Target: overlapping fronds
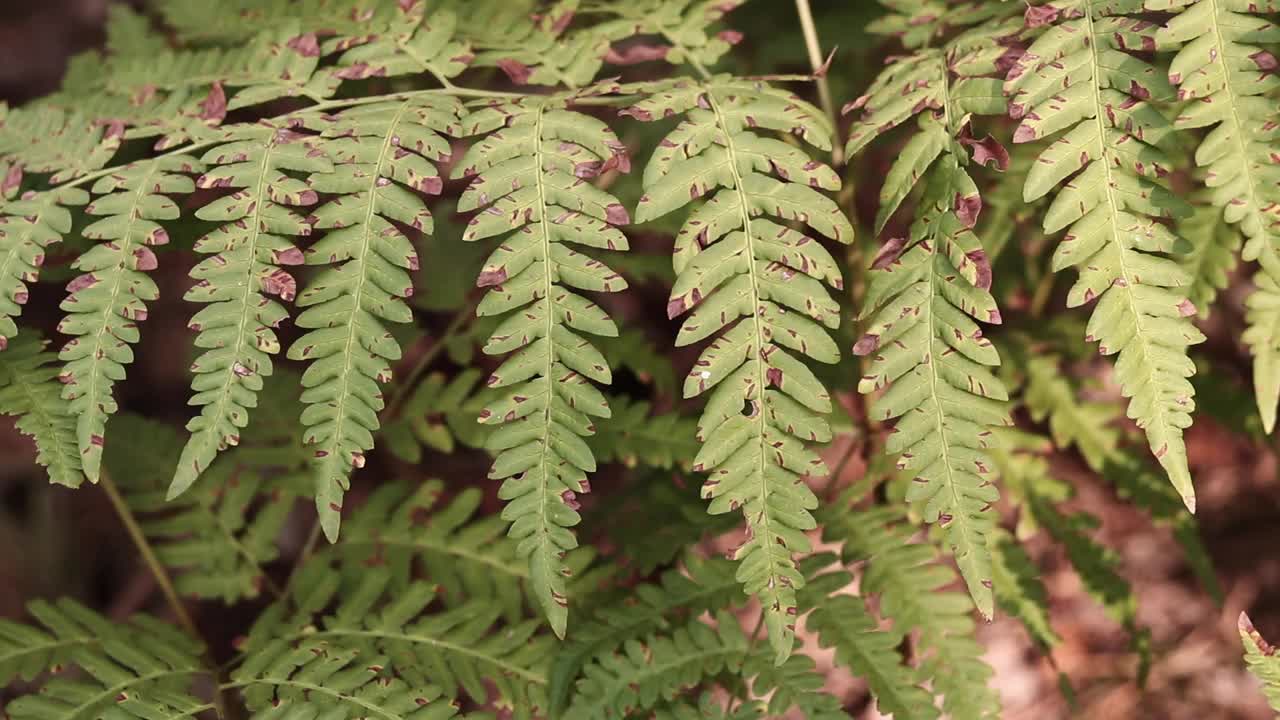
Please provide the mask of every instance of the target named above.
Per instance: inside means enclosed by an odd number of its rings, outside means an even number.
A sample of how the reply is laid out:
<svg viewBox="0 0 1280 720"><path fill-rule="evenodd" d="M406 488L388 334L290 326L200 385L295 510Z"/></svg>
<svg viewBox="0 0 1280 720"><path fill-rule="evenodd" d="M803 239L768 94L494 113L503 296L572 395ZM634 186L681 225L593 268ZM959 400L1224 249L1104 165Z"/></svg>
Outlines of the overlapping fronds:
<svg viewBox="0 0 1280 720"><path fill-rule="evenodd" d="M201 644L159 620L139 615L126 623L112 622L71 600L54 602L34 601L27 609L39 625L27 625L0 619L0 684L7 684L16 678L31 679L50 670L55 675L42 683L38 692L13 699L6 707L7 716L15 720L78 720L82 718L114 717L123 720L148 720L192 717L214 709L214 704L198 697L192 690L194 683L207 673L200 662Z"/></svg>
<svg viewBox="0 0 1280 720"><path fill-rule="evenodd" d="M65 364L59 379L64 383L63 395L76 418L79 453L85 475L94 483L98 480L107 419L118 407L112 393L115 383L125 378L127 366L135 359L131 346L140 340L139 324L147 319L147 302L159 299L159 289L147 273L159 264L151 247L168 244L169 234L158 221L175 221L181 213L169 194L188 194L195 189L189 174L201 169L197 160L177 154L117 170L100 178L91 189L97 197L84 209L88 215L100 217L80 232L85 238L100 241L77 258L71 268L80 272L66 287L69 294L59 307L68 313L58 326L59 332L72 336L58 355Z"/></svg>
<svg viewBox="0 0 1280 720"><path fill-rule="evenodd" d="M1065 450L1074 446L1092 469L1100 472L1117 449L1122 434L1116 426L1120 413L1113 404L1080 398L1080 390L1065 377L1062 372L1063 360L1057 355L1038 348L1035 353L1026 353L1024 368L1026 377L1022 398L1034 422L1047 422L1050 434L1058 449Z"/></svg>
<svg viewBox="0 0 1280 720"><path fill-rule="evenodd" d="M862 313L866 330L852 351L871 358L859 383L859 392L872 393L889 388L872 403L869 414L876 419L896 422L886 450L899 456L898 467L915 473L907 501L923 502L925 520L940 523L978 610L989 619L993 612L990 552L986 537L994 521L988 507L998 499L985 450L990 443L992 427L1008 424L1007 390L991 369L1000 364L1000 356L978 323L1000 324L1002 317L991 292L993 272L985 250L975 232L983 201L968 170L970 148L975 162L1007 168L1008 155L994 138L974 139L971 129L971 115L1004 112L999 80L994 77L1007 53L998 32L986 28L961 35L942 50L924 50L894 63L878 77L869 91L846 109L861 110L846 147L851 156L887 130L917 116L919 131L906 144L885 179L875 228L880 232L918 183L924 184L908 237L890 239L876 256Z"/></svg>
<svg viewBox="0 0 1280 720"><path fill-rule="evenodd" d="M439 194L443 181L432 163L449 159L451 147L441 132L456 132L461 105L451 98L421 97L398 102L373 104L353 108L335 116L312 120L308 124L322 132L316 148L333 162L308 178L309 191L337 196L315 210L307 222L313 229L327 231L324 237L304 251L307 265L328 265L297 298L299 327L310 329L289 348L288 358L309 361L303 376L306 436L317 457L316 507L325 533L331 541L337 539L343 497L352 470L365 465L365 454L373 448L383 402L380 385L390 381L392 363L401 358L401 350L383 322L409 323L413 316L404 299L414 294L409 270L419 267L418 254L400 226L428 234L432 231L431 215L418 193Z"/></svg>
<svg viewBox="0 0 1280 720"><path fill-rule="evenodd" d="M449 378L441 373L432 373L416 386L401 407L399 417L383 426L383 436L387 448L399 458L411 463L421 462L424 447L446 453L452 453L459 441L469 445L470 436L460 437L454 428L465 428L475 434L483 434L489 429L483 425L476 431L475 415L484 404L485 392L475 392L483 374L478 370L466 369Z"/></svg>
<svg viewBox="0 0 1280 720"><path fill-rule="evenodd" d="M571 686L587 662L608 663L611 656L628 642L652 633L670 628L672 619L689 619L737 604L742 600L741 587L734 574L732 563L722 559L708 559L689 554L685 556L684 570L670 570L662 574L658 582L638 585L630 589L631 601L623 605L602 607L586 621L575 627L568 644L559 651L551 670L549 682L553 709L561 708L569 696Z"/></svg>
<svg viewBox="0 0 1280 720"><path fill-rule="evenodd" d="M748 659L743 672L750 677L751 696L766 698L765 711L768 717L782 717L797 713L808 720L844 720L849 717L838 698L824 691L825 675L819 671L813 659L806 655L799 654L789 657L787 661L778 666L767 657L756 651Z"/></svg>
<svg viewBox="0 0 1280 720"><path fill-rule="evenodd" d="M1276 656L1276 648L1265 640L1256 629L1247 614L1243 612L1239 616L1238 627L1244 652L1244 658L1249 670L1259 681L1272 709L1280 713L1280 660Z"/></svg>
<svg viewBox="0 0 1280 720"><path fill-rule="evenodd" d="M16 428L33 439L37 450L36 461L47 469L50 482L74 488L81 485L84 481L76 436L76 420L67 401L61 397L62 387L56 380L59 374L54 354L45 351L46 343L30 332L10 343L5 351L0 353L0 414L18 417Z"/></svg>
<svg viewBox="0 0 1280 720"><path fill-rule="evenodd" d="M701 620L695 620L669 633L655 633L641 640L627 641L621 653L602 657L585 668L574 699L563 715L565 720L596 720L627 717L629 713L652 708L661 700L672 700L686 687L698 684L706 678L725 672L740 673L750 653L750 642L732 614L721 612L716 615L714 628Z"/></svg>
<svg viewBox="0 0 1280 720"><path fill-rule="evenodd" d="M370 673L367 682L393 677L403 682L406 690L415 691L436 686L450 699L464 694L477 702L486 702L494 690L500 703L513 709L517 718L541 717L546 708L546 668L554 639L548 635L535 636L539 624L531 619L505 624L500 606L474 598L464 607L434 611L439 586L418 579L404 586L394 581L394 570L382 566L346 578L321 557L299 570L287 597L260 615L243 648L247 660L235 677L251 676L262 663L256 655L272 655L277 647L286 649L272 663L284 661L298 644L323 650L328 662L358 663L360 673Z"/></svg>
<svg viewBox="0 0 1280 720"><path fill-rule="evenodd" d="M1210 200L1227 222L1237 224L1246 239L1243 258L1261 263L1263 272L1273 283L1280 278L1280 132L1276 129L1280 116L1274 93L1280 85L1274 73L1278 59L1265 48L1280 40L1280 27L1265 14L1280 11L1280 3L1270 0L1149 0L1147 10L1180 11L1155 36L1160 47L1181 47L1169 66L1169 81L1177 87L1177 98L1186 101L1174 121L1177 128L1210 128L1195 152L1195 164L1206 169ZM1250 335L1255 355L1255 384L1258 406L1268 433L1275 427L1277 403L1280 399L1280 376L1275 367L1277 337L1269 313L1250 315ZM1256 304L1268 303L1269 283L1260 278Z"/></svg>
<svg viewBox="0 0 1280 720"><path fill-rule="evenodd" d="M120 147L123 136L123 125L118 122L97 122L81 113L48 107L34 106L14 109L0 115L0 155L13 159L24 171L49 175L49 183L57 185L78 178L107 165Z"/></svg>
<svg viewBox="0 0 1280 720"><path fill-rule="evenodd" d="M700 447L696 439L696 421L691 417L677 413L653 414L648 403L631 401L623 397L610 398L611 417L601 422L597 434L587 441L599 462L617 461L633 468L640 464L666 469L676 468L687 469L692 465Z"/></svg>
<svg viewBox="0 0 1280 720"><path fill-rule="evenodd" d="M489 438L488 447L497 454L489 478L504 480L498 495L507 502L502 516L512 523L510 533L528 559L536 595L557 634L563 636L567 617L563 555L578 544L570 528L578 523L576 495L590 491L586 473L596 470L596 460L582 437L593 433L593 418L609 418L608 402L593 382L608 384L612 376L605 358L584 335L614 336L618 330L606 312L578 292L615 292L626 288L626 281L600 261L574 247L625 251L628 242L617 226L629 223L629 214L613 196L588 182L605 170L629 170L627 150L604 122L566 108L563 98L532 98L486 105L464 118L464 135L479 136L455 168L455 176L474 178L459 200L459 211L479 210L467 227L463 240L503 239L484 265L476 284L490 289L476 311L483 316L506 315L483 349L489 354L512 353L489 378L488 386L503 389L500 398L482 411L480 422L500 426Z"/></svg>
<svg viewBox="0 0 1280 720"><path fill-rule="evenodd" d="M265 123L237 126L227 132L227 141L207 152L202 161L212 167L197 179L197 188L235 188L234 192L215 199L194 213L198 219L225 223L196 242L195 251L210 256L191 269L196 282L184 299L208 304L192 317L189 327L199 333L194 345L205 350L192 365L192 404L202 410L187 426L191 436L183 450L168 496L176 497L190 487L221 451L238 443L265 378L273 373L271 357L281 350L275 330L288 316L287 310L270 296L291 300L296 296L296 280L280 266L303 264L305 258L290 238L311 235L311 225L293 209L313 205L320 199L316 191L285 171L325 172L333 166L305 134Z"/></svg>
<svg viewBox="0 0 1280 720"><path fill-rule="evenodd" d="M868 24L867 31L874 34L894 36L899 39L906 48L913 49L927 46L952 30L969 27L996 18L1007 17L1011 14L1007 1L990 0L878 0L889 12Z"/></svg>
<svg viewBox="0 0 1280 720"><path fill-rule="evenodd" d="M1186 242L1158 220L1189 214L1189 205L1156 180L1173 167L1163 148L1174 128L1151 100L1172 98L1173 90L1162 71L1129 51L1158 49L1162 43L1155 25L1130 15L1144 10L1140 0L1071 0L1028 11L1028 21L1046 28L1010 70L1004 89L1011 98L1010 115L1022 121L1014 135L1015 142L1031 142L1066 132L1042 152L1023 189L1028 202L1046 196L1062 185L1043 220L1046 233L1068 230L1052 256L1054 271L1076 266L1079 276L1067 299L1070 307L1097 302L1086 333L1104 355L1118 354L1115 374L1129 403L1129 415L1146 433L1149 446L1192 511L1196 503L1182 433L1191 423L1194 366L1185 352L1204 337L1188 320L1197 311L1180 288L1190 282L1184 270L1162 253L1188 249Z"/></svg>
<svg viewBox="0 0 1280 720"><path fill-rule="evenodd" d="M1221 291L1228 287L1231 274L1237 266L1237 254L1242 245L1240 232L1226 221L1221 210L1211 206L1197 204L1193 213L1179 223L1178 232L1192 244L1192 250L1179 258L1180 264L1191 280L1186 290L1187 297L1196 305L1199 319L1209 318L1210 311Z"/></svg>
<svg viewBox="0 0 1280 720"><path fill-rule="evenodd" d="M175 501L166 501L165 493L182 448L182 438L173 428L126 413L116 416L108 426L115 436L104 452L104 464L118 484L128 508L137 515L140 528L163 565L172 574L177 592L203 598L217 598L228 604L260 595L264 589L279 592L263 568L279 556L277 540L295 503L310 487L305 457L301 452L296 417L297 391L278 380L297 380L287 375L272 383L264 394L264 408L249 425L250 441L221 457L209 470L207 481Z"/></svg>
<svg viewBox="0 0 1280 720"><path fill-rule="evenodd" d="M678 82L663 86L624 113L645 121L678 115L684 119L662 142L644 170L644 189L637 211L638 223L658 218L706 197L690 214L676 238L674 264L677 276L667 308L671 318L687 314L675 343L684 346L715 336L684 380L684 397L710 394L697 428L703 446L692 469L712 474L702 487L712 515L742 510L750 536L736 552L740 578L749 593L758 594L765 608L769 637L781 663L794 645L795 591L805 583L791 556L811 547L803 532L813 528L817 500L802 477L826 472L823 463L804 443L828 441L832 433L823 415L833 410L828 391L797 355L832 364L840 353L826 329L840 325L839 307L822 283L842 288L840 272L829 253L809 235L783 224L793 220L822 236L848 244L854 230L834 202L820 191L840 188L838 175L804 151L758 132L757 128L791 133L820 150L830 151L833 128L821 111L794 96L764 84L718 78L704 83Z"/></svg>
<svg viewBox="0 0 1280 720"><path fill-rule="evenodd" d="M1040 571L1015 537L1001 529L992 536L993 583L997 603L1002 610L1020 621L1034 642L1045 651L1060 643L1060 639L1050 625L1048 592L1040 579Z"/></svg>
<svg viewBox="0 0 1280 720"><path fill-rule="evenodd" d="M398 4L398 13L387 19L387 29L382 32L376 16L369 21L375 33L339 40L340 47L360 43L342 55L335 75L341 79L361 79L371 77L391 77L413 74L428 73L443 83L456 76L465 69L473 58L466 43L455 38L457 15L447 10L427 13L429 2L409 2ZM386 12L386 7L376 9Z"/></svg>
<svg viewBox="0 0 1280 720"><path fill-rule="evenodd" d="M928 680L935 695L940 696L942 710L952 718L999 718L1000 699L987 684L993 672L982 659L983 650L973 637L972 603L964 594L941 589L955 581L955 571L940 563L932 544L912 541L913 529L902 521L902 508L882 506L864 510L824 514L824 538L843 542L842 557L845 562L868 561L860 584L863 594L879 596L879 614L893 622L889 631L896 642L913 631L918 631L917 679Z"/></svg>

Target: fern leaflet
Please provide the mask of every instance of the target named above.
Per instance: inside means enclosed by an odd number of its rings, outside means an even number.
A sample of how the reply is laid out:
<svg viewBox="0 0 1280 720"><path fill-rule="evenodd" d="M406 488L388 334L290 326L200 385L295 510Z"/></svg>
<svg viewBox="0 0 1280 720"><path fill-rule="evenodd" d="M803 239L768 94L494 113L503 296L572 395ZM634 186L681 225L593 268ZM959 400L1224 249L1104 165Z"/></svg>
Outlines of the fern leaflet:
<svg viewBox="0 0 1280 720"><path fill-rule="evenodd" d="M62 386L55 381L60 372L52 364L57 358L44 350L47 343L30 334L26 334L12 343L0 356L0 414L18 416L17 429L34 440L37 451L37 462L46 468L51 482L73 488L80 486L84 480L76 435L76 420L67 402L61 398Z"/></svg>

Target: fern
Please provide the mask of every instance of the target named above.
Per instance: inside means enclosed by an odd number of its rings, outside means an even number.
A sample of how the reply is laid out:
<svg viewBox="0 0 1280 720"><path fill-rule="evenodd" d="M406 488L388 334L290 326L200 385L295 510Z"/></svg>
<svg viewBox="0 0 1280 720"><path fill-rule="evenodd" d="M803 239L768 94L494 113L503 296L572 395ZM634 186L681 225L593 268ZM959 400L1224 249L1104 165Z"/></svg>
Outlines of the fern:
<svg viewBox="0 0 1280 720"><path fill-rule="evenodd" d="M484 426L476 430L475 415L480 409L472 406L484 405L486 392L475 392L482 375L479 371L467 370L458 373L450 380L440 373L431 373L419 384L401 407L400 417L384 425L382 431L389 450L402 460L415 464L422 461L424 447L447 453L453 452L459 442L470 445L477 440L476 434L487 434ZM464 435L463 429L471 432Z"/></svg>
<svg viewBox="0 0 1280 720"><path fill-rule="evenodd" d="M298 326L312 330L293 343L288 358L310 361L303 379L307 443L314 445L318 469L316 505L326 536L337 539L342 501L352 469L363 467L379 426L377 414L384 407L378 384L390 381L391 365L402 353L382 321L407 322L413 318L403 299L414 294L408 271L420 263L412 244L392 221L429 234L432 221L423 201L411 191L438 193L443 183L430 162L449 158L449 145L439 132L456 131L460 107L450 99L425 98L353 108L335 117L313 121L323 138L333 139L322 146L334 165L310 176L311 189L338 197L316 209L308 224L330 232L304 252L308 263L338 265L318 275L297 300L298 307L307 308L297 319Z"/></svg>
<svg viewBox="0 0 1280 720"><path fill-rule="evenodd" d="M694 438L696 433L695 420L678 413L652 414L648 403L629 401L621 397L610 399L611 417L600 425L597 433L587 442L600 462L619 461L631 468L641 464L664 469L678 468L686 469L692 466L700 447Z"/></svg>
<svg viewBox="0 0 1280 720"><path fill-rule="evenodd" d="M741 561L739 576L749 593L760 594L770 638L780 663L790 654L794 639L795 590L804 584L791 556L811 546L802 532L815 526L810 512L818 502L801 477L825 472L821 460L804 446L805 441L826 442L832 435L822 415L832 410L828 392L793 352L827 363L835 362L840 354L822 325L835 329L839 323L839 308L821 284L843 287L839 272L827 251L807 235L777 223L792 219L833 240L851 242L854 230L834 202L813 188L838 189L839 177L804 152L752 131L758 127L792 133L821 150L830 150L831 126L816 108L772 87L720 78L703 84L680 82L659 89L624 113L645 121L681 114L685 119L666 137L646 167L637 223L664 216L707 194L711 198L691 213L676 239L674 265L678 276L667 307L670 318L688 313L677 338L677 346L695 343L729 326L702 354L683 384L685 397L711 393L697 428L703 446L692 469L712 473L702 488L714 515L741 509L748 520L749 538L734 554Z"/></svg>
<svg viewBox="0 0 1280 720"><path fill-rule="evenodd" d="M875 227L880 232L920 180L925 184L908 238L892 238L877 255L861 316L867 326L853 353L872 357L857 387L862 394L890 388L869 407L871 417L897 421L885 450L900 456L898 466L916 474L907 501L924 502L926 521L941 523L979 613L992 618L991 562L987 539L993 521L987 510L999 494L988 478L991 463L985 454L993 426L1007 425L1007 390L989 368L998 366L1001 358L976 321L998 324L1003 320L991 292L992 268L981 242L973 232L983 205L978 189L967 169L970 146L978 163L1007 167L1008 155L993 139L974 140L971 129L972 113L1002 112L995 73L1004 51L988 29L961 35L944 50L926 50L895 62L877 78L871 90L846 108L863 112L851 133L846 152L853 156L873 138L917 115L920 130L906 145L886 177Z"/></svg>
<svg viewBox="0 0 1280 720"><path fill-rule="evenodd" d="M1246 613L1242 612L1238 620L1238 629L1245 653L1244 657L1249 670L1261 683L1270 705L1273 710L1280 713L1280 667L1275 658L1276 649L1261 636Z"/></svg>
<svg viewBox="0 0 1280 720"><path fill-rule="evenodd" d="M481 703L487 699L491 683L501 702L517 710L516 718L534 717L545 705L545 662L550 652L550 636L533 637L538 625L530 619L498 628L502 607L474 599L467 606L441 612L429 612L437 596L433 586L420 580L398 588L390 568L362 572L348 582L321 557L301 569L288 598L264 612L250 632L244 647L246 661L237 677L252 673L259 653L270 653L274 647L292 648L300 643L327 648L333 662L362 657L360 671L403 679L407 689L437 687L450 698L462 693ZM375 656L383 659L378 670L363 668ZM334 607L328 614L319 615L329 605Z"/></svg>
<svg viewBox="0 0 1280 720"><path fill-rule="evenodd" d="M50 245L61 242L72 229L73 219L70 208L86 205L91 198L85 191L74 187L64 187L43 192L29 191L16 200L5 200L0 207L0 351L4 350L18 333L16 320L29 300L29 285L36 283ZM20 163L14 163L6 175L6 182L15 178L20 182L22 175Z"/></svg>
<svg viewBox="0 0 1280 720"><path fill-rule="evenodd" d="M1115 426L1120 412L1110 404L1079 399L1079 389L1063 376L1060 356L1042 351L1027 355L1025 363L1026 379L1023 400L1034 422L1047 422L1053 442L1060 450L1075 447L1092 470L1101 471L1109 459L1113 457L1119 444L1121 433Z"/></svg>
<svg viewBox="0 0 1280 720"><path fill-rule="evenodd" d="M570 245L625 251L627 239L615 226L629 223L628 213L611 195L584 182L606 170L630 168L625 148L603 122L565 108L565 99L534 99L488 105L466 117L465 135L486 135L466 152L455 170L455 177L475 177L459 201L459 211L483 210L472 219L463 238L469 242L500 235L504 240L482 268L477 285L492 288L477 310L483 316L509 313L483 348L490 354L514 352L490 377L488 386L509 389L481 413L481 423L503 425L490 436L489 446L497 455L489 477L504 480L499 496L508 502L504 515L529 564L539 602L557 634L563 636L567 619L563 555L578 544L569 528L579 523L576 496L589 491L586 473L596 470L596 460L581 437L593 433L592 418L609 417L608 403L591 381L609 384L612 376L603 355L580 334L614 336L618 330L602 309L575 291L614 292L626 287L625 281L601 262L575 250Z"/></svg>
<svg viewBox="0 0 1280 720"><path fill-rule="evenodd" d="M46 468L51 482L73 488L80 486L84 480L75 429L77 421L67 402L61 398L61 385L55 381L59 372L52 364L56 358L44 350L46 343L25 333L0 354L0 414L17 416L17 430L32 438L36 445L36 461Z"/></svg>
<svg viewBox="0 0 1280 720"><path fill-rule="evenodd" d="M84 473L93 483L98 481L107 419L118 407L112 395L113 384L123 379L134 356L130 345L140 340L137 324L147 319L146 302L158 299L160 290L146 274L159 264L151 246L168 244L169 235L157 221L178 219L178 206L164 194L190 194L195 186L186 174L200 169L196 160L177 154L119 170L100 178L92 188L97 198L85 208L88 214L102 217L81 231L84 237L101 242L77 258L71 268L83 272L66 286L69 294L60 307L68 313L57 329L71 337L58 356L65 364L59 379L65 384L63 395L77 419L78 444Z"/></svg>
<svg viewBox="0 0 1280 720"><path fill-rule="evenodd" d="M212 167L195 182L201 188L239 188L236 192L212 201L195 213L199 219L226 223L196 242L196 251L210 256L190 271L197 284L185 295L187 300L208 304L192 317L189 327L199 333L194 344L206 350L194 361L191 404L201 408L201 413L186 426L191 435L183 450L168 495L173 499L188 489L221 451L238 443L265 378L273 373L271 357L281 349L274 330L289 316L286 309L268 296L291 300L296 296L296 281L280 266L301 264L305 258L288 237L310 235L312 226L292 209L316 204L318 193L284 171L312 172L332 170L331 161L316 153L308 138L288 128L259 124L227 130L227 142L207 152L202 160Z"/></svg>
<svg viewBox="0 0 1280 720"><path fill-rule="evenodd" d="M997 602L1002 609L1020 621L1034 642L1046 651L1062 641L1051 627L1048 607L1049 603L1048 592L1039 577L1039 569L1013 536L1004 531L999 531L993 539L993 583Z"/></svg>
<svg viewBox="0 0 1280 720"><path fill-rule="evenodd" d="M1195 500L1182 432L1191 424L1194 367L1186 354L1187 347L1204 339L1188 320L1197 310L1179 289L1190 280L1174 261L1160 255L1187 245L1157 219L1187 215L1189 206L1154 179L1168 173L1172 165L1161 146L1174 130L1149 99L1171 98L1173 89L1157 68L1126 51L1159 47L1156 26L1126 14L1143 10L1141 1L1074 0L1049 6L1043 16L1053 21L1011 69L1004 88L1011 98L1010 115L1022 121L1014 135L1015 142L1029 142L1068 131L1041 154L1023 189L1028 203L1046 195L1066 179L1044 218L1045 233L1070 228L1054 254L1053 269L1077 266L1080 276L1067 298L1069 307L1097 301L1087 333L1104 355L1117 354L1116 373L1124 395L1130 399L1129 414L1146 433L1149 445L1188 507L1194 511Z"/></svg>
<svg viewBox="0 0 1280 720"><path fill-rule="evenodd" d="M1178 87L1177 99L1189 101L1174 120L1178 128L1211 128L1195 152L1195 163L1206 170L1210 198L1226 221L1237 225L1246 238L1244 258L1261 262L1263 272L1273 279L1280 278L1280 192L1275 188L1280 176L1272 157L1280 147L1274 125L1278 117L1274 103L1276 57L1259 45L1280 39L1280 28L1262 14L1280 10L1276 2L1237 2L1229 0L1161 0L1146 3L1151 10L1180 11L1157 34L1159 44L1169 47L1182 45L1169 67L1169 81ZM1273 351L1264 343L1255 343L1255 379L1257 402L1267 433L1274 429L1280 381L1269 365ZM1268 318L1253 314L1250 333L1255 338L1267 332ZM1259 279L1262 293L1268 285Z"/></svg>
<svg viewBox="0 0 1280 720"><path fill-rule="evenodd" d="M1179 233L1192 244L1193 250L1180 258L1180 264L1191 279L1186 291L1187 297L1198 308L1198 317L1206 319L1220 292L1228 287L1230 276L1237 264L1236 254L1240 250L1241 240L1238 231L1226 222L1221 211L1210 206L1196 205L1194 213L1179 223Z"/></svg>
<svg viewBox="0 0 1280 720"><path fill-rule="evenodd" d="M72 720L79 718L108 716L128 720L147 720L164 717L192 717L215 708L213 703L203 701L191 691L194 681L207 674L200 661L201 645L160 621L139 616L126 623L114 623L72 601L65 600L52 604L37 600L28 608L41 627L28 626L0 619L0 682L7 683L15 677L32 678L46 670L60 671L64 665L73 664L83 672L45 681L40 692L15 699L6 706L7 714L14 720Z"/></svg>

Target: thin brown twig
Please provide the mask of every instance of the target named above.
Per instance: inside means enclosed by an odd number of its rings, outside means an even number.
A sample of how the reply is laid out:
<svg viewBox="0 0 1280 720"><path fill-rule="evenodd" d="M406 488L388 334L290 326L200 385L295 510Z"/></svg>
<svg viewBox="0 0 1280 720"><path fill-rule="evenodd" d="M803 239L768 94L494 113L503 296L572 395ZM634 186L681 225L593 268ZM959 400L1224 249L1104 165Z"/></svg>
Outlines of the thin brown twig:
<svg viewBox="0 0 1280 720"><path fill-rule="evenodd" d="M809 0L795 0L796 6L807 51L816 82L821 106L834 125L838 125L839 117L837 113L824 68L825 64L810 5ZM832 148L832 160L834 165L841 166L845 160L842 146L837 136Z"/></svg>

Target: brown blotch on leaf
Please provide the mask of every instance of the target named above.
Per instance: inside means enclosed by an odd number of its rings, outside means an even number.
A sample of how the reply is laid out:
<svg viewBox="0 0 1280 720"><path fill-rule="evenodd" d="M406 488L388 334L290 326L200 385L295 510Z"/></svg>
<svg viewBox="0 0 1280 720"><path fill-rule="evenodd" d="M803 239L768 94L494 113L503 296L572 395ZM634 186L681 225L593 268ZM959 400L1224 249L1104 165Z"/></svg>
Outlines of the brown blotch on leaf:
<svg viewBox="0 0 1280 720"><path fill-rule="evenodd" d="M872 263L872 268L878 270L883 270L896 263L903 253L908 242L906 237L892 237L881 247Z"/></svg>
<svg viewBox="0 0 1280 720"><path fill-rule="evenodd" d="M966 228L972 228L976 226L978 218L982 209L982 201L980 196L976 194L967 196L960 196L958 193L954 199L954 211L956 216Z"/></svg>
<svg viewBox="0 0 1280 720"><path fill-rule="evenodd" d="M307 33L290 39L286 44L287 47L293 50L303 57L318 57L320 54L320 49L315 33Z"/></svg>
<svg viewBox="0 0 1280 720"><path fill-rule="evenodd" d="M508 279L507 271L505 267L499 267L495 268L486 268L482 270L477 279L476 287L490 287L500 285Z"/></svg>
<svg viewBox="0 0 1280 720"><path fill-rule="evenodd" d="M521 85L527 84L533 71L525 64L513 59L505 58L497 61L497 65L508 77L514 84Z"/></svg>

